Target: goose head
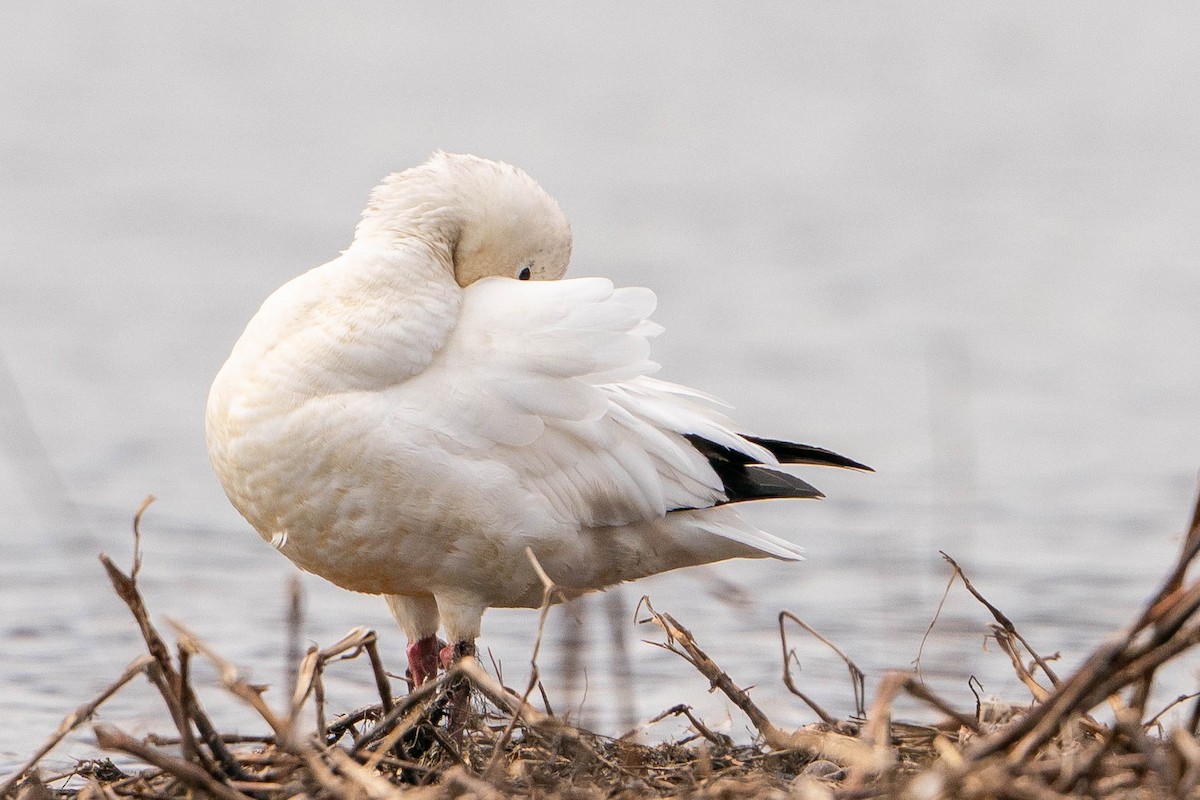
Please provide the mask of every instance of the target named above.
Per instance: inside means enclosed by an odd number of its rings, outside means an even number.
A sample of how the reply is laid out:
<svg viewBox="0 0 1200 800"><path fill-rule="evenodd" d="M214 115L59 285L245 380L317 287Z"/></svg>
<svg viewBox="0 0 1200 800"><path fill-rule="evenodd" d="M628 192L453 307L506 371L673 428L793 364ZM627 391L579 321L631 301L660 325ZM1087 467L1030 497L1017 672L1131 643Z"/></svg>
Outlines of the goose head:
<svg viewBox="0 0 1200 800"><path fill-rule="evenodd" d="M484 277L498 276L527 280L557 280L565 274L571 253L572 238L568 220L555 200L523 171L508 164L468 155L437 152L424 164L388 176L375 190L356 230L355 241L386 245L412 241L413 236L446 249L455 281L463 288Z"/></svg>

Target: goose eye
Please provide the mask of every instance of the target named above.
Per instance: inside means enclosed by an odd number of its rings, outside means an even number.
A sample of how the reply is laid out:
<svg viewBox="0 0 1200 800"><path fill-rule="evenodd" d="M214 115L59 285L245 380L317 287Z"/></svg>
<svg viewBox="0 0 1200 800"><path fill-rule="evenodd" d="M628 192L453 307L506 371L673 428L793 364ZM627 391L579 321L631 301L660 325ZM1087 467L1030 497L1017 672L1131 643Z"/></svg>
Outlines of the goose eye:
<svg viewBox="0 0 1200 800"><path fill-rule="evenodd" d="M519 271L518 276L518 280L529 280L531 277L531 270L529 266L525 266Z"/></svg>

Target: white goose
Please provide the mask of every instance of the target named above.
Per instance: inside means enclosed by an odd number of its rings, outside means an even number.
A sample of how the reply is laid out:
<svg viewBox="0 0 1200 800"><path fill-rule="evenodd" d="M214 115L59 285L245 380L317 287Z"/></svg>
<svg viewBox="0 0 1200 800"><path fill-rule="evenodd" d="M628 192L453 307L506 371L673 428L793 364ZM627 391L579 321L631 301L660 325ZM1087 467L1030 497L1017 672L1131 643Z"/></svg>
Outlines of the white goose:
<svg viewBox="0 0 1200 800"><path fill-rule="evenodd" d="M801 558L801 548L746 524L730 504L741 500L822 496L806 482L774 468L781 463L867 468L825 449L744 435L699 391L646 377L658 367L648 359L655 295L645 288L615 288L606 278L563 279L571 249L570 225L557 204L524 171L470 155L438 153L420 166L389 176L373 193L350 246L341 256L292 280L270 296L250 322L212 386L206 414L208 454L230 501L262 536L297 565L349 590L383 595L407 638L411 676L421 684L454 658L472 652L488 607L537 607L543 588L524 551L529 547L554 582L571 590L594 590L663 571L739 557ZM442 625L450 646L436 639Z"/></svg>

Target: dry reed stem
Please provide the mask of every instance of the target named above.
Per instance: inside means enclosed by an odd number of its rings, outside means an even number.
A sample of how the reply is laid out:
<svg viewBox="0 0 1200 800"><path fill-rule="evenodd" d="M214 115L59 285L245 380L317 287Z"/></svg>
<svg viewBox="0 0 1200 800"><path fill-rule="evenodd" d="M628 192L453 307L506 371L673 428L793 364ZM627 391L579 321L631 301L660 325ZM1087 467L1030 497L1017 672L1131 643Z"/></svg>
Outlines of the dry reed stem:
<svg viewBox="0 0 1200 800"><path fill-rule="evenodd" d="M55 747L74 730L89 720L100 706L137 675L145 672L147 666L153 662L153 657L149 655L142 655L129 664L121 676L90 701L80 706L66 716L55 730L27 761L0 786L0 797L4 796L17 784Z"/></svg>
<svg viewBox="0 0 1200 800"><path fill-rule="evenodd" d="M956 570L952 572L932 618L927 626L919 644L913 664L918 680L924 681L921 667L924 648L942 612L951 590L959 574Z"/></svg>
<svg viewBox="0 0 1200 800"><path fill-rule="evenodd" d="M1200 642L1200 623L1194 619L1200 607L1200 580L1185 587L1184 581L1188 568L1200 552L1200 504L1199 500L1193 513L1188 535L1176 564L1167 578L1133 625L1123 633L1116 634L1100 645L1068 680L1057 685L1051 696L1009 727L982 739L972 750L972 758L981 759L998 752L1005 751L1010 761L1021 762L1049 741L1070 716L1085 713L1111 695L1135 683L1148 681L1159 666Z"/></svg>
<svg viewBox="0 0 1200 800"><path fill-rule="evenodd" d="M955 708L947 701L935 693L914 676L906 673L900 673L905 675L905 679L900 686L901 689L916 699L926 703L973 733L978 734L983 732L977 719L968 716Z"/></svg>
<svg viewBox="0 0 1200 800"><path fill-rule="evenodd" d="M100 724L95 726L94 730L99 747L109 750L119 750L135 757L151 765L170 773L189 786L207 793L218 800L253 800L246 795L233 789L219 781L202 768L188 761L168 755L133 738L112 726Z"/></svg>
<svg viewBox="0 0 1200 800"><path fill-rule="evenodd" d="M1195 692L1189 694L1181 695L1177 697L1143 723L1144 727L1148 729L1157 725L1160 719L1168 712L1177 706L1189 700L1200 697L1200 692Z"/></svg>
<svg viewBox="0 0 1200 800"><path fill-rule="evenodd" d="M865 674L852 660L835 645L792 612L784 610L779 613L778 620L779 632L783 657L783 679L786 687L810 707L827 724L836 724L836 720L796 687L791 674L790 665L792 660L798 660L794 651L788 648L785 624L785 620L790 619L840 657L849 669L856 713L860 717L865 715Z"/></svg>
<svg viewBox="0 0 1200 800"><path fill-rule="evenodd" d="M388 707L390 691L373 632L358 628L330 647L310 650L299 663L282 715L270 710L259 687L246 683L236 668L178 622L176 660L151 624L136 585L140 554L129 577L103 559L114 585L138 623L150 654L133 662L119 681L94 701L75 710L21 772L28 774L45 752L141 670L155 682L179 729L182 759L102 725L95 728L98 742L155 766L159 772L108 778L80 769L88 784L73 793L77 800L177 800L198 795L224 800L397 800L401 797L619 797L675 796L741 798L783 792L781 779L766 766L769 759L795 773L810 758L826 759L849 768L837 782L799 774L790 786L793 796L840 800L905 797L909 800L1109 797L1194 796L1200 789L1200 743L1190 728L1173 730L1166 738L1151 735L1163 711L1143 723L1145 702L1156 668L1200 642L1200 581L1187 582L1187 568L1200 550L1196 517L1174 569L1132 627L1104 643L1070 676L1046 690L1021 658L1022 647L1048 676L1054 676L1001 612L981 597L951 559L955 573L998 620L993 632L1020 679L1040 687L1045 699L986 736L981 720L959 712L906 671L885 675L856 738L832 731L778 729L740 687L701 650L689 630L644 600L651 621L664 631L666 643L653 643L682 657L744 712L768 749L733 745L680 704L664 714L682 714L709 743L695 749L604 741L528 704L538 679L539 638L531 655L531 677L523 695L508 689L468 656L438 679ZM261 753L229 753L223 736L205 734L188 671L194 653L216 664L222 685L253 708L276 735ZM367 654L382 702L324 728L322 674L327 664ZM463 680L504 715L500 728L480 727L459 743L436 725L440 691ZM947 715L967 744L957 747L935 730L892 721L895 699L902 691ZM21 800L53 800L43 781L17 774L0 786L0 797L16 788ZM300 712L311 696L318 707L318 736L299 731ZM1115 707L1116 722L1108 728L1084 716L1108 697ZM418 726L429 733L419 754L402 740ZM556 587L532 558L544 581L543 623ZM785 684L791 660L783 625L792 614L780 614ZM400 784L418 779L441 782L436 786L403 788ZM357 740L349 752L336 744L350 730ZM234 776L215 747L223 749L241 777ZM523 739L513 736L518 721L525 727ZM354 726L378 718L360 734ZM1123 703L1118 692L1133 688ZM498 769L507 756L509 772Z"/></svg>
<svg viewBox="0 0 1200 800"><path fill-rule="evenodd" d="M424 705L416 705L400 718L391 730L387 730L377 747L373 748L373 752L364 764L369 769L375 769L385 756L400 742L401 738L416 726L427 714L429 709ZM381 721L376 730L383 729L385 724ZM355 752L366 748L361 748L356 744L354 748Z"/></svg>
<svg viewBox="0 0 1200 800"><path fill-rule="evenodd" d="M643 597L640 606L645 606L653 622L664 631L667 641L663 643L651 643L682 657L708 679L713 687L719 689L748 717L767 745L774 750L794 750L804 752L814 757L827 759L842 766L855 767L871 773L877 773L887 768L893 759L890 753L881 755L878 750L866 742L832 731L806 730L785 731L773 724L744 691L700 649L691 633L669 614L657 612L647 597Z"/></svg>
<svg viewBox="0 0 1200 800"><path fill-rule="evenodd" d="M538 664L538 659L548 613L556 595L565 600L557 585L547 574L530 547L525 547L525 554L543 585L543 595L539 611L539 618L535 640L530 659L530 677L525 691L521 698L522 704L527 705L529 697L535 687L539 685L540 675ZM485 779L492 779L502 753L509 741L519 716L514 712L494 748L494 752L483 773Z"/></svg>
<svg viewBox="0 0 1200 800"><path fill-rule="evenodd" d="M334 768L364 793L368 800L396 800L401 797L401 792L397 787L374 771L356 761L349 755L339 748L330 748L325 751L330 759Z"/></svg>
<svg viewBox="0 0 1200 800"><path fill-rule="evenodd" d="M99 556L114 589L133 615L149 652L156 663L148 667L148 674L162 696L184 742L193 741L189 720L195 723L197 729L226 774L231 778L244 779L248 778L223 743L218 733L193 695L185 703L183 679L172 663L169 651L150 619L137 586L136 579L141 567L141 519L155 497L148 495L133 518L134 549L133 564L129 576L121 572L105 553Z"/></svg>
<svg viewBox="0 0 1200 800"><path fill-rule="evenodd" d="M1047 662L1032 647L1019 632L1008 617L982 595L973 585L956 561L943 551L939 551L942 556L952 567L963 583L965 588L983 605L987 608L997 622L1007 633L1020 642L1053 684L1058 685L1059 679Z"/></svg>
<svg viewBox="0 0 1200 800"><path fill-rule="evenodd" d="M385 669L378 651L377 642L377 634L370 630L368 639L364 641L363 647L366 651L375 681L377 690L380 694L381 704L385 712L390 711L393 706L393 700L389 680Z"/></svg>
<svg viewBox="0 0 1200 800"><path fill-rule="evenodd" d="M193 633L183 624L175 620L168 620L168 625L175 630L181 646L205 657L217 668L220 681L224 688L251 706L271 728L278 743L283 744L292 742L293 729L288 718L277 715L262 698L263 687L253 685L242 679L237 666L217 653L214 649Z"/></svg>
<svg viewBox="0 0 1200 800"><path fill-rule="evenodd" d="M297 724L305 702L316 691L315 683L320 680L319 672L321 668L320 652L315 645L309 647L301 660L296 670L288 670L290 703L288 715L288 726L293 727ZM325 733L323 703L317 703L316 735L323 737Z"/></svg>
<svg viewBox="0 0 1200 800"><path fill-rule="evenodd" d="M133 578L123 574L107 559L102 559L115 588L136 619L149 652L138 665L157 678L158 686L180 729L176 741L188 757L176 757L105 726L98 727L97 738L103 747L119 750L154 766L161 772L142 778L126 777L115 783L99 783L92 779L77 794L81 800L115 800L128 795L164 799L177 794L177 784L222 800L247 797L264 800L282 791L295 793L298 781L308 787L308 794L327 800L394 798L399 791L375 772L392 747L417 718L431 710L432 690L466 678L479 693L545 741L545 746L521 744L513 755L518 758L547 758L546 768L579 770L579 765L594 764L623 781L634 780L636 775L618 763L628 745L621 745L608 757L593 748L594 737L534 708L523 698L492 679L472 657L464 660L432 686L428 695L409 696L384 719L405 708L411 713L390 729L380 724L358 742L376 744L363 765L351 755L298 732L298 709L310 694L321 693L320 673L326 662L370 653L375 635L358 629L331 647L308 654L300 666L283 715L277 714L263 701L262 688L242 680L237 668L180 623L169 622L177 634L178 662L172 662L166 643L154 628ZM247 737L208 736L202 741L192 738L191 724L199 725L200 711L189 681L190 661L194 654L202 655L217 667L221 684L253 708L275 733L266 753L230 755L236 771L255 770L244 779L227 777L232 771L210 760L201 747L215 741L225 750L224 738L243 740ZM444 731L431 731L443 747L443 756L461 764L459 770L400 763L404 768L439 776L445 787L454 786L478 795L500 796L497 791L471 775ZM646 777L646 784L667 792L676 784ZM506 740L491 740L493 755L504 750ZM373 658L372 669L378 680L383 664ZM556 755L562 746L570 756ZM536 646L531 664L536 669ZM386 730L381 742L376 736ZM265 737L250 737L260 743Z"/></svg>
<svg viewBox="0 0 1200 800"><path fill-rule="evenodd" d="M273 712L262 697L262 687L253 685L241 678L238 668L177 621L168 621L178 636L182 648L205 656L217 669L222 686L253 708L273 730L277 744L303 761L310 775L327 790L338 796L345 794L345 788L339 774L348 780L371 800L389 800L399 795L390 783L374 774L365 772L363 767L338 748L328 748L318 740L298 734L295 727L295 716L290 705L288 716L282 717ZM311 674L316 678L320 672L320 666L329 661L353 658L363 652L370 653L375 640L375 632L357 627L336 643L318 652L314 660L318 667ZM295 694L306 694L299 683ZM324 760L332 759L336 771ZM347 765L347 759L355 766L351 769ZM378 677L378 671L373 663L373 671Z"/></svg>
<svg viewBox="0 0 1200 800"><path fill-rule="evenodd" d="M701 736L719 747L727 748L733 745L733 740L727 735L714 732L697 717L692 712L692 707L684 704L679 704L664 711L647 721L646 726L652 725L670 716L685 716L693 727Z"/></svg>
<svg viewBox="0 0 1200 800"><path fill-rule="evenodd" d="M523 722L546 735L561 737L570 742L581 743L583 738L580 731L559 718L551 716L537 709L509 691L488 674L474 656L467 656L456 662L454 669L467 678L476 689L495 705L510 714L519 717Z"/></svg>
<svg viewBox="0 0 1200 800"><path fill-rule="evenodd" d="M288 725L293 727L309 694L314 696L317 721L317 736L323 739L325 730L323 674L327 664L334 659L342 660L353 659L364 651L368 656L384 713L391 713L394 704L389 681L377 649L377 636L375 632L362 627L356 627L335 644L323 649L310 648L290 682L293 686L288 717Z"/></svg>
<svg viewBox="0 0 1200 800"><path fill-rule="evenodd" d="M371 730L357 739L353 747L355 753L361 752L380 739L390 735L392 727L403 720L411 712L415 711L423 713L426 709L429 702L435 698L450 682L452 678L460 674L452 669L432 681L428 681L405 696L399 705L394 706L392 710L383 715Z"/></svg>
<svg viewBox="0 0 1200 800"><path fill-rule="evenodd" d="M1049 698L1051 692L1039 684L1031 672L1025 665L1018 650L1012 632L998 625L990 626L993 640L997 642L1001 649L1009 658L1017 677L1022 681L1030 691L1035 701L1043 702Z"/></svg>

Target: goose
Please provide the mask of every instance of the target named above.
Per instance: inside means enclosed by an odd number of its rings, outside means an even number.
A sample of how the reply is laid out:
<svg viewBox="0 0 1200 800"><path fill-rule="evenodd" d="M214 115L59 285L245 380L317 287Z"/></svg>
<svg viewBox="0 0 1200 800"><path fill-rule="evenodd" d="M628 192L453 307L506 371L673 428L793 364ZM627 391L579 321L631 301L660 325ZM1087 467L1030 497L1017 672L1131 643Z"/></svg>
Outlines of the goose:
<svg viewBox="0 0 1200 800"><path fill-rule="evenodd" d="M827 449L752 435L726 417L724 404L703 392L655 378L648 340L662 330L649 319L657 299L647 288L617 288L605 277L564 278L572 248L571 226L556 201L521 169L477 156L437 152L423 164L388 176L373 192L346 251L291 280L268 297L244 330L213 382L206 407L206 440L212 466L230 502L262 537L297 566L350 591L382 595L408 642L409 678L418 686L474 650L485 610L495 607L537 608L544 586L527 552L563 591L584 593L674 569L738 558L801 559L803 548L753 527L738 514L737 503L765 498L821 498L819 490L779 466L818 465L867 470L866 466Z"/></svg>

